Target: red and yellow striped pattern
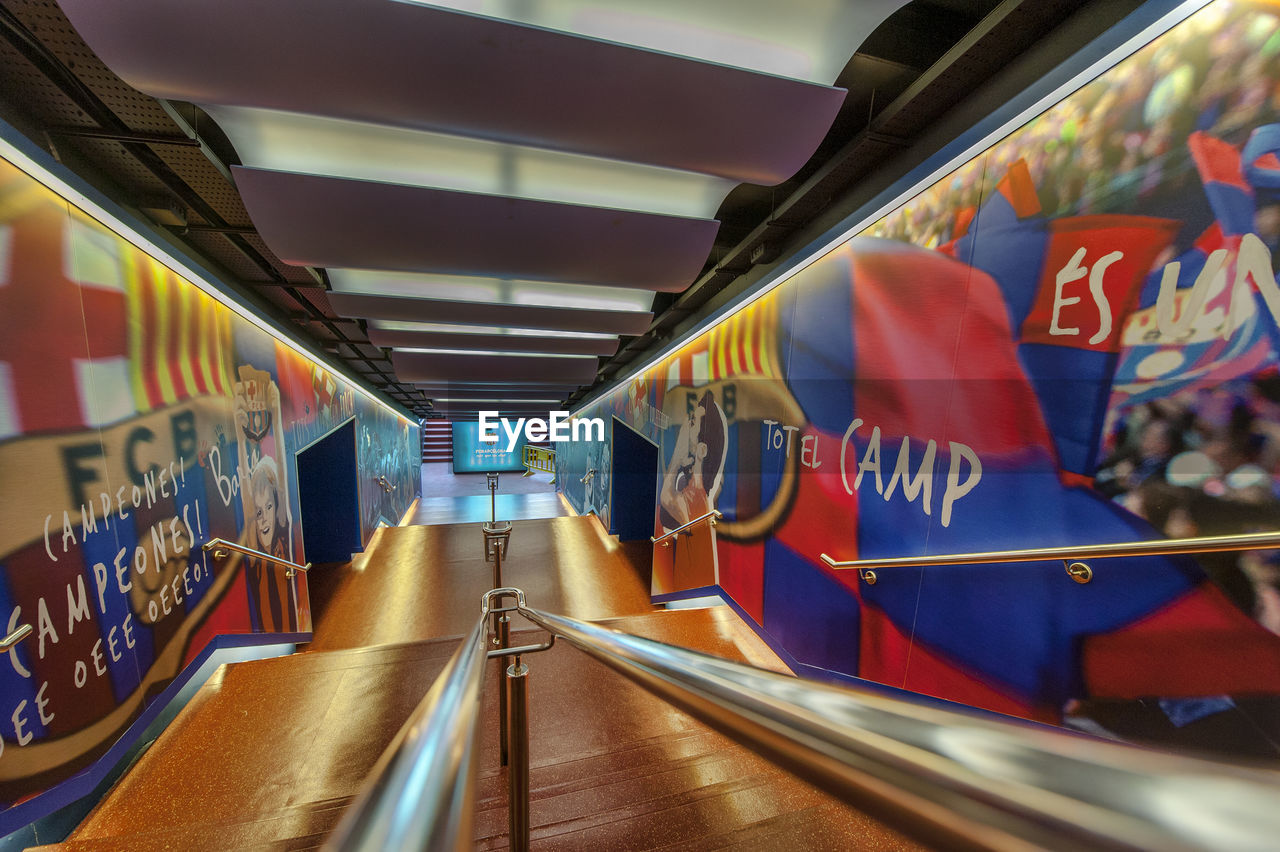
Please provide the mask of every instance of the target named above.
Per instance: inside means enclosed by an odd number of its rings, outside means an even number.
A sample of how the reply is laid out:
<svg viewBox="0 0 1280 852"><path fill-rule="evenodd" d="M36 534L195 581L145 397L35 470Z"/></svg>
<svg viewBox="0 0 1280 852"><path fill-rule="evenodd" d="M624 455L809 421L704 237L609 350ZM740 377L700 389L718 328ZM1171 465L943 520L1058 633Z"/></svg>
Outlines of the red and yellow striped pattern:
<svg viewBox="0 0 1280 852"><path fill-rule="evenodd" d="M130 247L121 253L126 276L131 382L138 410L146 411L196 396L210 394L231 395L234 385L231 370L231 313L211 297L186 282L158 261Z"/></svg>
<svg viewBox="0 0 1280 852"><path fill-rule="evenodd" d="M770 295L747 306L710 331L708 345L710 356L710 378L714 381L739 376L761 376L774 378L782 375L777 344L778 300Z"/></svg>

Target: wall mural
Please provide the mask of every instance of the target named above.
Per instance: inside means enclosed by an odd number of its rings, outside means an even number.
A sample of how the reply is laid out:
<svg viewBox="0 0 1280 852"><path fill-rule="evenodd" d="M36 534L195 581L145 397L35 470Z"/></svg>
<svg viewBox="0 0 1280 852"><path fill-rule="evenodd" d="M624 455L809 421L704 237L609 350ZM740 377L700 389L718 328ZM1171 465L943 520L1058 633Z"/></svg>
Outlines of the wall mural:
<svg viewBox="0 0 1280 852"><path fill-rule="evenodd" d="M305 575L287 581L282 568L255 558L212 560L199 544L221 536L286 559L305 562L293 452L353 416L358 420L361 505L365 540L379 523L396 524L419 490L417 425L374 403L344 380L276 340L66 202L11 164L0 161L0 442L0 628L29 623L36 631L0 660L0 801L12 805L69 778L103 754L158 695L220 634L306 635L312 629ZM10 815L0 814L0 835L27 821ZM392 484L390 492L375 483L380 474Z"/></svg>
<svg viewBox="0 0 1280 852"><path fill-rule="evenodd" d="M611 490L611 436L607 433L604 441L582 441L558 444L556 450L554 478L557 486L580 514L595 513L606 529L612 529L609 504ZM612 430L612 424L608 423L605 429Z"/></svg>
<svg viewBox="0 0 1280 852"><path fill-rule="evenodd" d="M1280 757L1280 552L1095 560L1093 582L1076 585L1057 562L882 570L874 586L818 560L940 554L1280 529L1280 209L1280 21L1271 4L1218 0L623 387L578 414L619 418L662 445L655 535L715 507L725 520L655 552L652 592L667 597L717 585L789 660L813 675L858 678L1047 722L1241 753ZM558 449L567 497L608 519L609 507L585 503L579 485L586 447Z"/></svg>

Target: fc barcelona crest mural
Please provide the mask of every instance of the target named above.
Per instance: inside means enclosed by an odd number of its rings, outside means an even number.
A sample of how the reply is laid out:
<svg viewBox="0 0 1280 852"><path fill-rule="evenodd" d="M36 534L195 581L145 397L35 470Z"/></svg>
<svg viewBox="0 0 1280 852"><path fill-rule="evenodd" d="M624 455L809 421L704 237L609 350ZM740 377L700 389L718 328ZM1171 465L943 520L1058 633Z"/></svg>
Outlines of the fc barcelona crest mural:
<svg viewBox="0 0 1280 852"><path fill-rule="evenodd" d="M87 771L220 636L237 636L239 643L306 640L312 625L306 577L258 557L213 558L200 545L218 536L287 561L305 563L293 453L355 417L362 440L358 450L363 533L366 542L379 524L396 524L419 489L418 426L248 321L5 161L0 162L0 481L0 627L32 626L32 634L0 659L0 792L0 836L46 811L17 808ZM390 492L376 484L380 475L397 486Z"/></svg>
<svg viewBox="0 0 1280 852"><path fill-rule="evenodd" d="M660 446L652 529L655 538L714 509L724 516L654 549L652 592L660 599L720 593L801 673L835 679L854 678L1022 717L1137 739L1280 759L1280 552L1095 560L1092 582L1074 583L1057 561L884 569L872 585L821 560L904 557L1280 530L1280 132L1280 8L1273 3L1220 0L1199 10L1062 100L607 395L578 412L639 433ZM588 460L569 445L558 457L567 498L609 523L609 500L574 490Z"/></svg>

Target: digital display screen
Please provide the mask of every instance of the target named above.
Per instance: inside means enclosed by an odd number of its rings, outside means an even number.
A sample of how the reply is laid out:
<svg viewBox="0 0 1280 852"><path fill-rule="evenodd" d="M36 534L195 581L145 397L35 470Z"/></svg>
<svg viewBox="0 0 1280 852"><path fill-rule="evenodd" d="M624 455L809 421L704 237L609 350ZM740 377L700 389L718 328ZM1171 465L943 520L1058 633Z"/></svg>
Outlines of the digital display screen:
<svg viewBox="0 0 1280 852"><path fill-rule="evenodd" d="M479 438L479 423L475 421L453 423L453 473L501 471L523 471L523 449L526 443L522 434L511 452L506 452L508 437L503 433L498 442L490 443L481 442Z"/></svg>

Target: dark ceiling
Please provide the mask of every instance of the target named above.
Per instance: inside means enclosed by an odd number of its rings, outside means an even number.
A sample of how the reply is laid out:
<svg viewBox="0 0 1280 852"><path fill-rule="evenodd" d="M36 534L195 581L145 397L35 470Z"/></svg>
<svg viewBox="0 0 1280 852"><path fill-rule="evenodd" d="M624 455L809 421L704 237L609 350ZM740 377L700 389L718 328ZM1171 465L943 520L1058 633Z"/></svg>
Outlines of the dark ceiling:
<svg viewBox="0 0 1280 852"><path fill-rule="evenodd" d="M296 328L300 335L421 417L432 412L427 392L397 378L388 351L370 343L366 321L341 317L330 304L325 271L288 265L275 256L254 228L229 171L240 160L209 116L190 104L159 101L126 85L89 49L53 0L4 0L0 5L0 115L116 202L149 218L267 313ZM752 269L787 255L808 228L986 82L1039 45L1074 14L1093 14L1098 31L1136 4L1094 2L1083 13L1077 0L914 0L892 15L855 51L836 83L849 94L816 154L790 179L772 187L744 184L731 191L719 209L720 228L699 277L682 293L657 293L652 324L644 334L623 337L616 355L601 356L595 380L569 397L572 402L621 374L628 365L661 346L711 299L744 284Z"/></svg>

